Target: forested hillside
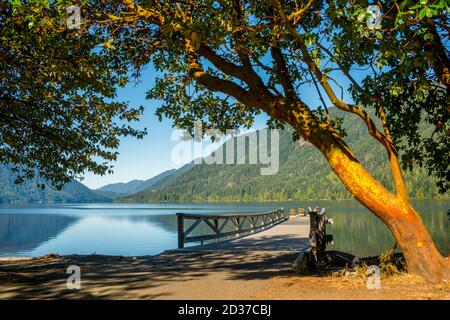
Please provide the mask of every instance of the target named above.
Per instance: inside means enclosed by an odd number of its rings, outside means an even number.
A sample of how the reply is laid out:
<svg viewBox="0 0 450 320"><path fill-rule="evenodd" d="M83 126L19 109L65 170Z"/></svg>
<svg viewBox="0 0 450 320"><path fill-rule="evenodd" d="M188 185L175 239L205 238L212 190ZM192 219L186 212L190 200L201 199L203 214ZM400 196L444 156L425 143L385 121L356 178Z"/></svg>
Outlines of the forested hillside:
<svg viewBox="0 0 450 320"><path fill-rule="evenodd" d="M330 168L317 149L308 145L301 146L293 141L291 131L285 129L280 135L280 168L277 174L270 176L261 176L260 171L261 165L211 165L203 164L194 166L168 183L154 186L129 197L119 198L119 201L130 202L157 202L238 201L271 201L321 199L348 199L352 197ZM355 152L358 158L380 182L390 189L393 187L385 151L379 144L368 135L366 129L360 119L352 115L333 111L333 114L344 118L343 126L348 134L346 140ZM405 172L410 196L414 198L425 198L448 197L448 195L439 195L434 179L428 175L425 169L416 166L413 172ZM425 134L428 128L423 128Z"/></svg>
<svg viewBox="0 0 450 320"><path fill-rule="evenodd" d="M91 190L80 182L73 180L69 183L65 185L61 191L58 191L48 186L44 189L38 188L35 180L26 180L21 184L15 184L14 182L16 178L14 173L10 170L9 166L0 166L0 203L41 203L64 202L109 202L113 199L101 193Z"/></svg>
<svg viewBox="0 0 450 320"><path fill-rule="evenodd" d="M115 183L106 185L96 190L103 192L112 193L118 195L124 196L136 193L140 191L151 187L161 182L168 177L172 175L175 171L175 169L171 169L164 172L147 180L133 180L126 183Z"/></svg>
<svg viewBox="0 0 450 320"><path fill-rule="evenodd" d="M26 181L20 185L14 184L15 177L8 166L0 166L0 203L67 202L107 202L118 197L117 201L124 202L188 202L211 201L271 201L325 199L350 199L350 195L329 167L318 150L314 147L293 141L291 131L287 129L280 132L279 151L279 170L276 175L261 176L260 169L268 166L259 164L221 165L189 164L177 170L169 170L148 180L136 180L126 183L108 185L96 190L92 190L75 180L66 185L60 192L47 186L44 190L37 187L36 181ZM348 135L346 140L355 152L358 158L378 180L391 190L393 186L385 153L382 147L367 135L366 129L359 119L333 110L333 115L343 117L343 125ZM406 172L406 179L411 197L420 199L441 197L448 198L448 194L439 195L434 178L429 176L425 170L417 166L412 172ZM422 131L427 134L427 128L423 126ZM222 152L223 146L216 151Z"/></svg>

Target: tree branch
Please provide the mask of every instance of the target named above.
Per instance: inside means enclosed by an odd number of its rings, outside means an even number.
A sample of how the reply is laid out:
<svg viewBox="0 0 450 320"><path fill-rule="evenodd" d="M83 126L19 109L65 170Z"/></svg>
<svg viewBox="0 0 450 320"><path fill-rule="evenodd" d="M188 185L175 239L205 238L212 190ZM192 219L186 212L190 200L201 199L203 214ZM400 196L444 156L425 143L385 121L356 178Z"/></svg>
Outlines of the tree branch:
<svg viewBox="0 0 450 320"><path fill-rule="evenodd" d="M302 37L292 26L287 20L285 15L281 7L279 0L274 0L278 10L279 10L282 21L288 28L291 34L297 41L304 60L311 72L316 76L332 103L341 110L352 113L359 116L365 123L368 129L370 135L371 135L384 146L388 154L398 197L403 200L407 200L407 192L406 187L399 164L397 152L389 133L386 122L385 113L384 116L384 122L383 126L388 136L387 137L380 132L371 118L363 108L348 104L337 98L326 77L317 66L308 52L306 45ZM381 103L381 112L384 112L383 105Z"/></svg>
<svg viewBox="0 0 450 320"><path fill-rule="evenodd" d="M196 38L193 32L190 37L186 37L185 42L185 48L188 55L189 75L200 84L210 90L216 92L221 92L231 96L242 103L254 108L259 108L266 111L270 110L271 103L273 102L273 97L265 97L258 93L252 90L248 91L232 81L226 80L212 75L204 71L198 59L199 55L195 48L192 38Z"/></svg>
<svg viewBox="0 0 450 320"><path fill-rule="evenodd" d="M306 5L306 6L299 10L298 10L287 17L288 21L290 21L294 20L294 25L298 23L300 21L301 17L311 6L314 2L314 0L309 0L309 1Z"/></svg>
<svg viewBox="0 0 450 320"><path fill-rule="evenodd" d="M251 60L245 48L246 44L246 37L243 26L242 18L242 14L240 0L232 0L232 10L233 24L236 29L232 33L232 37L235 43L236 51L243 66L243 68L247 74L247 79L246 83L251 87L259 91L264 94L268 94L268 91L262 80L254 70L252 66Z"/></svg>
<svg viewBox="0 0 450 320"><path fill-rule="evenodd" d="M349 80L358 91L371 100L378 100L378 97L376 97L370 94L362 88L350 74L349 71L340 64L332 53L325 47L321 44L322 43L317 42L317 46L325 52L330 58L334 60L334 61L342 72Z"/></svg>
<svg viewBox="0 0 450 320"><path fill-rule="evenodd" d="M215 52L208 46L202 43L199 48L198 53L209 61L219 70L228 75L239 79L247 84L251 89L260 93L264 95L270 95L270 93L264 84L261 79L254 71L242 66L239 66L222 57Z"/></svg>
<svg viewBox="0 0 450 320"><path fill-rule="evenodd" d="M274 0L276 7L280 14L282 22L284 23L289 30L291 34L297 41L299 48L302 53L304 62L306 63L309 69L313 72L324 89L325 92L333 104L338 108L344 111L357 115L365 122L370 134L388 150L391 149L390 143L383 134L379 131L371 118L364 109L354 105L350 105L342 101L337 97L324 74L322 73L313 60L308 51L305 43L302 37L292 26L287 20L280 3L279 0Z"/></svg>
<svg viewBox="0 0 450 320"><path fill-rule="evenodd" d="M279 81L284 91L287 98L292 100L296 99L295 89L293 85L292 80L290 77L289 72L286 66L286 62L280 48L276 45L271 45L271 54L274 59L275 63L275 71L277 75Z"/></svg>

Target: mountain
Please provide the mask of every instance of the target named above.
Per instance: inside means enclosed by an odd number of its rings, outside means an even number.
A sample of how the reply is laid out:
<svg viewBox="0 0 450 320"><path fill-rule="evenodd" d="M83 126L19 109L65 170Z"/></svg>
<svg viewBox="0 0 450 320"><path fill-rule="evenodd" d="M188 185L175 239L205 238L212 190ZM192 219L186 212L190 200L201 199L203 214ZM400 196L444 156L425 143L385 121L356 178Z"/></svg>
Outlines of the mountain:
<svg viewBox="0 0 450 320"><path fill-rule="evenodd" d="M65 202L111 202L112 198L102 193L90 189L78 181L74 180L64 186L62 190L58 191L48 186L43 190L37 187L36 181L26 180L21 184L18 185L14 183L15 177L14 173L12 173L9 165L0 165L0 203L42 203Z"/></svg>
<svg viewBox="0 0 450 320"><path fill-rule="evenodd" d="M106 185L95 190L108 193L113 193L120 195L125 195L135 193L141 190L139 187L144 181L145 180L132 180L131 182L125 183L119 182L121 183L115 183Z"/></svg>
<svg viewBox="0 0 450 320"><path fill-rule="evenodd" d="M260 175L260 169L268 166L259 164L212 164L191 164L180 173L176 171L166 180L130 196L118 198L117 201L126 202L170 202L231 201L273 201L296 200L337 199L348 199L353 198L331 169L317 149L310 145L303 143L294 142L292 138L292 131L287 129L280 132L279 149L279 171L274 175ZM337 116L343 119L343 126L347 134L346 140L362 164L384 185L389 189L393 191L393 184L386 153L381 145L373 140L367 133L367 129L360 119L353 115L333 109L333 116ZM405 176L411 197L420 199L442 197L448 198L448 194L441 196L438 192L434 178L429 176L425 169L417 167L411 172L406 172ZM226 144L217 149L216 154L223 152L226 148Z"/></svg>
<svg viewBox="0 0 450 320"><path fill-rule="evenodd" d="M177 170L172 169L164 172L147 180L133 180L129 182L125 183L119 183L109 184L102 187L96 190L102 192L116 194L116 196L133 194L145 189L149 188L157 184L166 179L170 176Z"/></svg>

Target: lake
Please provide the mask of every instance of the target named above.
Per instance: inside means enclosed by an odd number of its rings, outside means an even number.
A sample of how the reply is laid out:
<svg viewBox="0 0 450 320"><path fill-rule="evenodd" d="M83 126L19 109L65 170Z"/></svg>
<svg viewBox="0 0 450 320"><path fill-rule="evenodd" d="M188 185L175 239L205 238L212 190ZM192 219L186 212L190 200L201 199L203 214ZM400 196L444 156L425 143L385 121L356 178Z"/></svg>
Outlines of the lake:
<svg viewBox="0 0 450 320"><path fill-rule="evenodd" d="M262 212L282 207L289 212L289 208L325 207L328 215L334 220L334 224L328 227L328 233L333 235L335 241L327 248L350 252L360 257L378 254L392 246L395 242L387 229L374 215L354 201L307 201L295 202L239 204L234 203L220 204L133 204L125 203L29 205L25 206L0 206L0 256L39 256L51 253L64 255L73 254L96 254L132 256L157 254L165 250L177 248L177 227L175 214L179 212L212 214ZM450 209L450 200L414 201L415 208L419 211L439 250L445 255L449 255L449 220L446 212Z"/></svg>

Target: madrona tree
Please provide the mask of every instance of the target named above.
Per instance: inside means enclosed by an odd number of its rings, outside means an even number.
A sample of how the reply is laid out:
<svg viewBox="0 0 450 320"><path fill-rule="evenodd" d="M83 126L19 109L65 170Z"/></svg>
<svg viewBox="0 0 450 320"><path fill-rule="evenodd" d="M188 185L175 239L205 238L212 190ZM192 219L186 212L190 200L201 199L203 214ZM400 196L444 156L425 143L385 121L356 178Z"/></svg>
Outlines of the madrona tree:
<svg viewBox="0 0 450 320"><path fill-rule="evenodd" d="M79 41L83 42L83 36L95 36L95 41L108 51L106 59L126 64L137 73L151 62L161 75L148 93L149 98L165 101L156 114L173 119L175 126L190 129L195 121L201 120L205 126L222 129L251 125L253 117L262 112L269 114L271 126L290 125L302 137L319 149L335 173L353 196L387 225L403 252L409 271L431 280L450 278L450 261L438 252L420 217L409 200L401 165L407 168L415 164L426 166L438 178L441 191L445 192L449 185L448 157L449 153L448 105L450 77L448 52L446 44L449 34L447 1L378 1L377 5L382 15L382 24L367 25L369 1L205 0L120 0L110 1L80 1L83 23L79 33ZM327 108L332 105L361 119L375 143L380 143L386 151L386 159L390 164L395 190L391 191L377 181L362 165L345 141L345 134L339 126L340 121L330 115ZM431 136L423 137L417 132L420 121L432 128ZM103 71L96 69L92 76L101 77ZM340 87L349 89L345 100ZM64 5L64 1L55 1L55 6Z"/></svg>

